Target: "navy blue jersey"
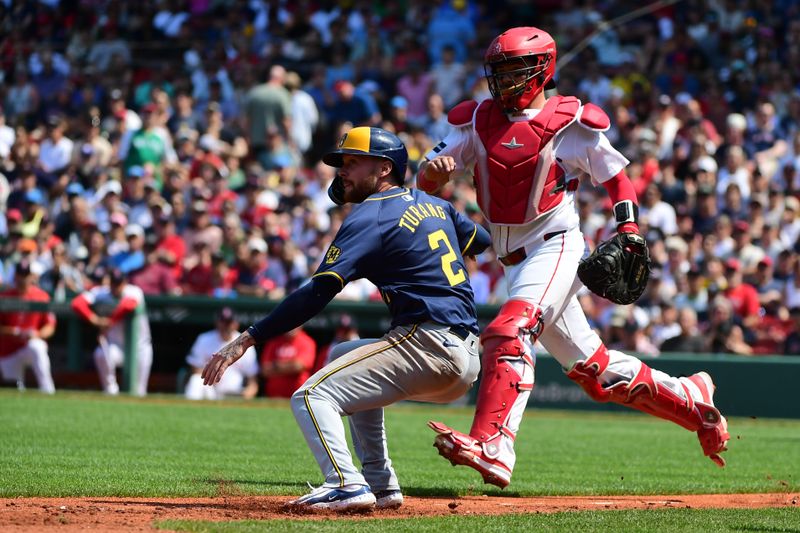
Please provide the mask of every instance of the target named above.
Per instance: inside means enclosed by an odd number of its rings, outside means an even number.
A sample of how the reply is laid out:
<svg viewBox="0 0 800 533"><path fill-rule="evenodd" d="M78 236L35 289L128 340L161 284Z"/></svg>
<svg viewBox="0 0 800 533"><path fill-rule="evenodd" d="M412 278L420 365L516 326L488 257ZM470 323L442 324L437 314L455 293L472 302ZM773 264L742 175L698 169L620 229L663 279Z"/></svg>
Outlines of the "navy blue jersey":
<svg viewBox="0 0 800 533"><path fill-rule="evenodd" d="M450 203L417 190L394 188L371 196L354 207L337 234L314 276L335 276L343 285L358 278L366 278L377 286L392 315L392 327L429 321L452 326L463 326L474 332L478 332L473 294L462 254L478 254L489 245L488 232L455 210Z"/></svg>

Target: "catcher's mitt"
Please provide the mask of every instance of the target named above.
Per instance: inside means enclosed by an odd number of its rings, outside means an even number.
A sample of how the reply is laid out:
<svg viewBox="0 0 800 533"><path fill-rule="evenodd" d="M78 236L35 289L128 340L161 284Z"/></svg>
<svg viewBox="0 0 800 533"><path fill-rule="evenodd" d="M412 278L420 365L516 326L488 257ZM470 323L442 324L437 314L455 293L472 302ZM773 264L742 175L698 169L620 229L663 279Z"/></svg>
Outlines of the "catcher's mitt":
<svg viewBox="0 0 800 533"><path fill-rule="evenodd" d="M641 235L634 233L621 233L602 243L586 258L581 261L578 268L578 276L585 286L595 293L617 304L630 304L636 301L645 290L650 274L650 259L646 241Z"/></svg>

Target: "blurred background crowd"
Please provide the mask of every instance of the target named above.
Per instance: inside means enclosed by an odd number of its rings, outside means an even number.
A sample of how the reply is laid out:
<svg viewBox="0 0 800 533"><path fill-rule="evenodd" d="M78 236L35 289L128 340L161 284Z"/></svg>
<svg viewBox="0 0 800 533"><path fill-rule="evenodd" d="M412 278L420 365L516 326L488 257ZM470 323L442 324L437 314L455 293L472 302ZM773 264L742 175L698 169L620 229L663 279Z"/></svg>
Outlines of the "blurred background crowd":
<svg viewBox="0 0 800 533"><path fill-rule="evenodd" d="M577 0L502 1L444 0L367 1L197 0L5 0L0 9L0 284L12 285L16 266L23 258L52 298L64 302L97 283L108 268L119 269L146 294L281 297L307 281L349 209L332 204L325 193L334 171L319 160L346 129L359 125L376 125L399 133L410 151L409 185L420 158L450 131L445 113L460 100L489 98L481 61L486 45L504 28L531 24L551 32L559 46L557 90L603 107L612 119L609 140L632 161L628 171L639 193L641 222L655 265L649 289L635 306L616 307L585 293L581 302L610 345L646 354L659 351L800 354L800 73L800 23L800 4L792 1L688 0L664 5L620 25L605 23L641 7L641 2ZM610 200L587 179L575 194L589 246L611 235ZM505 290L501 266L489 252L468 265L477 303L502 304ZM470 183L455 182L445 192L456 207L481 221ZM380 300L372 284L363 280L349 284L339 297L358 301Z"/></svg>

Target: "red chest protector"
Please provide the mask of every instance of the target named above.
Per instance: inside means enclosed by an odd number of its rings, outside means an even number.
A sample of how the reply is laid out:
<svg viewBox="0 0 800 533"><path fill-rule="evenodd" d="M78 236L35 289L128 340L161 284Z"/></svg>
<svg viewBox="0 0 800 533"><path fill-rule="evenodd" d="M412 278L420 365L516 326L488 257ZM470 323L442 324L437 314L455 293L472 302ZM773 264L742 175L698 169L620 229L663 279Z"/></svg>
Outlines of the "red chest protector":
<svg viewBox="0 0 800 533"><path fill-rule="evenodd" d="M511 122L499 106L489 99L481 103L475 113L474 127L486 151L486 165L476 164L474 177L478 203L490 223L510 225L523 225L558 205L563 199L565 186L563 169L556 163L552 141L555 135L574 121L580 107L580 100L571 96L555 96L549 98L543 109L530 121Z"/></svg>

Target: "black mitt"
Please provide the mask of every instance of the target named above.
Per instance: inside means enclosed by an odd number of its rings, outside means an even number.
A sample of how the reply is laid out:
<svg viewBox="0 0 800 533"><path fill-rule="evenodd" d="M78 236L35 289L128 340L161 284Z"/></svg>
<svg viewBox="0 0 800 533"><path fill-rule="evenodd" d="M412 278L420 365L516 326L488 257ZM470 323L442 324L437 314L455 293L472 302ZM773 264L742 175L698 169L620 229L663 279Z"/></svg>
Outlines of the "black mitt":
<svg viewBox="0 0 800 533"><path fill-rule="evenodd" d="M645 290L650 274L650 259L646 241L641 235L634 233L621 233L602 243L586 258L581 261L578 268L578 276L585 286L595 293L617 304L630 304L636 301Z"/></svg>

